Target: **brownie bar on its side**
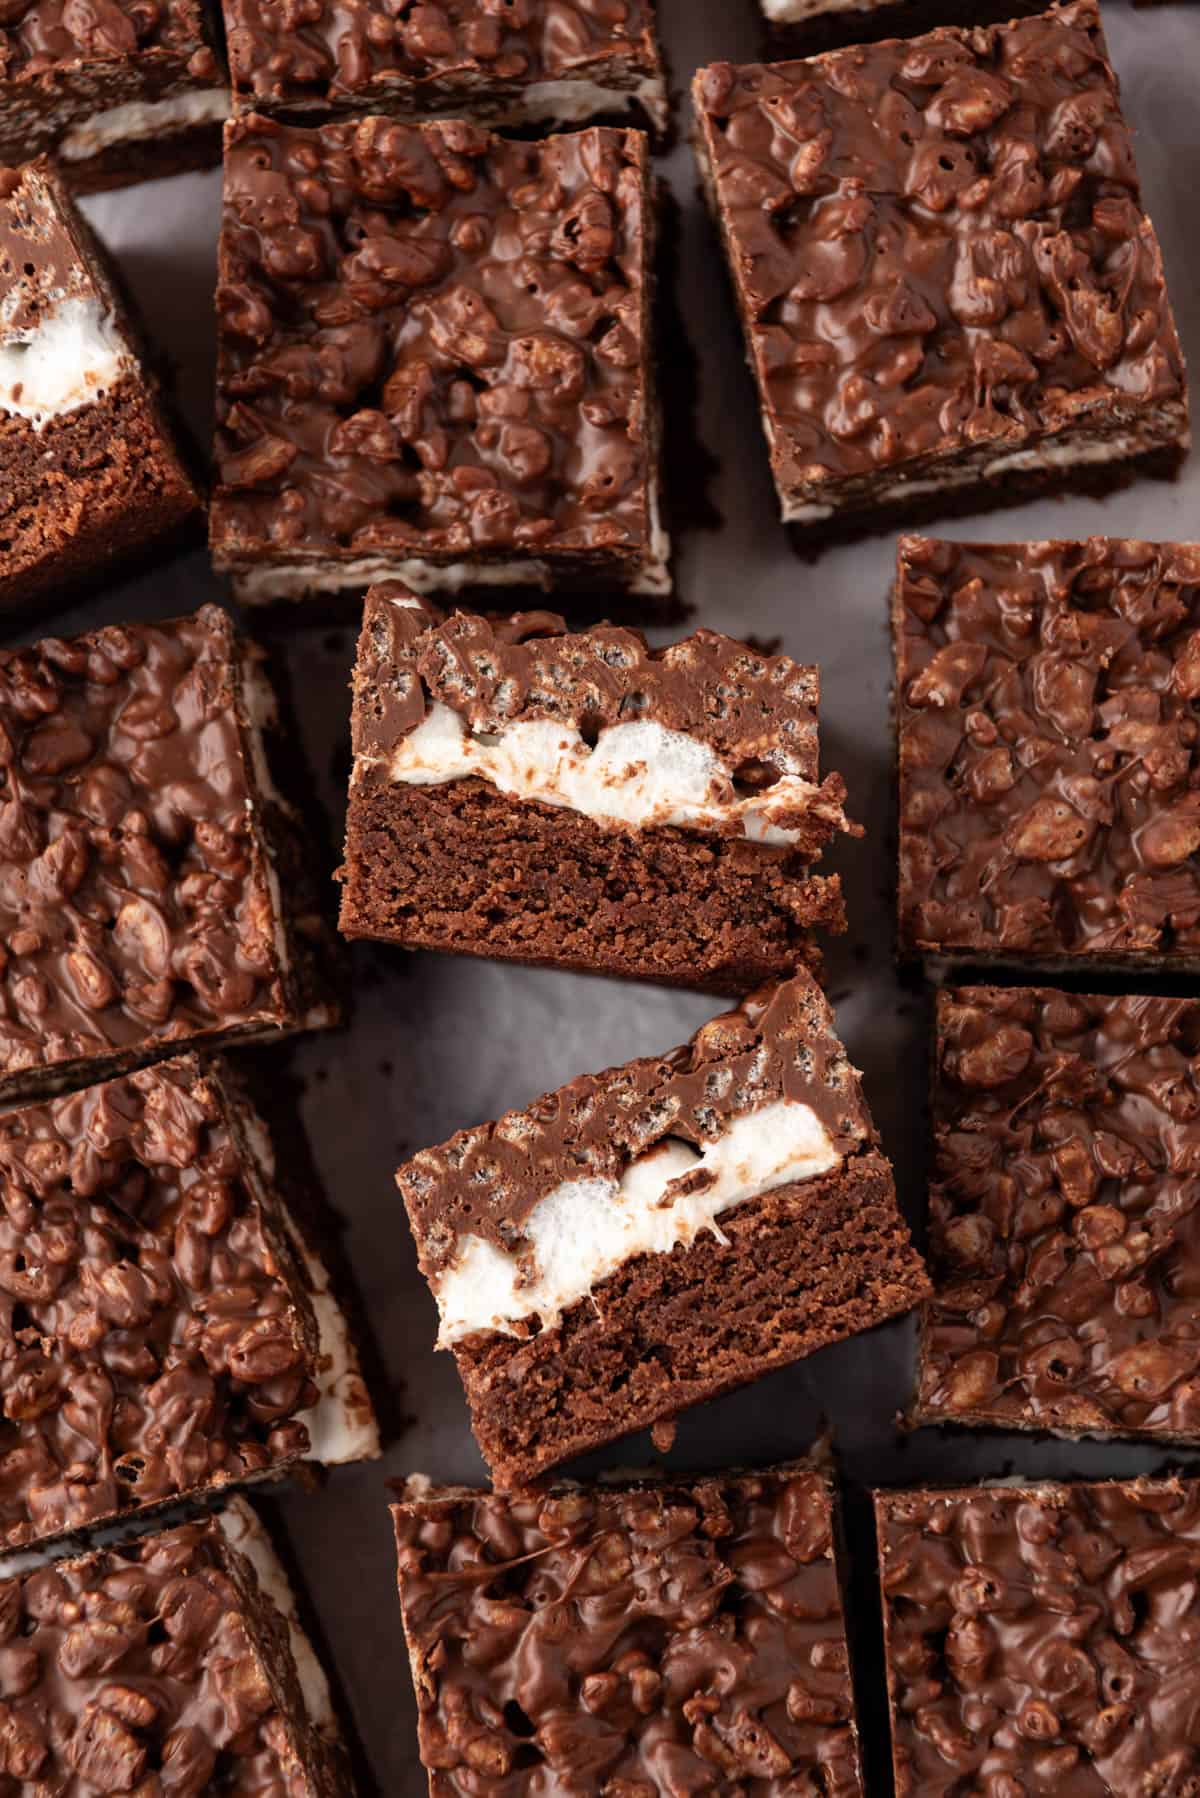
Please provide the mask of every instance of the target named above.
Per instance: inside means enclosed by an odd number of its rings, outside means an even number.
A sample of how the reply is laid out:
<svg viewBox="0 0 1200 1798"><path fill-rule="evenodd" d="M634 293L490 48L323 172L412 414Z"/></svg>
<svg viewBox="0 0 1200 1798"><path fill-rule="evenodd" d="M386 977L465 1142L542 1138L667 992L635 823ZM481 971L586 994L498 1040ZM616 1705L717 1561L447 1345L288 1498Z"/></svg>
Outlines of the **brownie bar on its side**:
<svg viewBox="0 0 1200 1798"><path fill-rule="evenodd" d="M339 1016L330 985L332 936L316 909L312 880L296 877L298 821L273 785L267 756L274 702L257 651L237 639L227 613L209 605L183 619L100 630L0 654L0 1102L35 1096L155 1060L189 1045L212 1045L330 1025Z"/></svg>
<svg viewBox="0 0 1200 1798"><path fill-rule="evenodd" d="M417 7L391 20L360 0L315 0L300 21L282 11L276 0L223 0L237 109L305 116L377 112L407 120L435 114L469 118L494 126L526 126L552 121L574 124L639 108L661 132L668 123L667 92L656 39L653 0L622 0L622 5L599 8L590 0L523 0L521 7L496 6L493 0L442 0L438 8Z"/></svg>
<svg viewBox="0 0 1200 1798"><path fill-rule="evenodd" d="M899 771L899 944L902 955L1086 974L1105 968L1196 973L1200 960L1200 546L1102 539L1010 545L956 544L908 537L900 542L893 602Z"/></svg>
<svg viewBox="0 0 1200 1798"><path fill-rule="evenodd" d="M348 1798L353 1784L323 1675L298 1622L285 1573L250 1506L237 1502L228 1512L35 1567L0 1583L8 1674L0 1726L0 1751L12 1791L284 1793L291 1798Z"/></svg>
<svg viewBox="0 0 1200 1798"><path fill-rule="evenodd" d="M0 173L0 607L23 607L52 596L56 603L74 589L111 578L122 565L169 543L200 517L200 500L174 441L155 378L140 357L137 335L100 254L61 180L43 164Z"/></svg>
<svg viewBox="0 0 1200 1798"><path fill-rule="evenodd" d="M832 1491L823 1476L799 1465L669 1483L567 1486L508 1499L411 1479L394 1508L401 1603L418 1705L421 1751L434 1795L475 1794L482 1772L512 1790L569 1788L575 1794L755 1791L861 1798L862 1786L844 1617L835 1558Z"/></svg>
<svg viewBox="0 0 1200 1798"><path fill-rule="evenodd" d="M1121 478L1139 463L1176 465L1189 440L1184 368L1155 234L1146 215L1096 0L1071 0L1041 16L993 28L951 29L775 66L714 64L694 79L698 151L729 258L785 521L821 536L848 524L867 529L946 504L1005 500L1030 488Z"/></svg>
<svg viewBox="0 0 1200 1798"><path fill-rule="evenodd" d="M338 1463L372 1457L379 1449L374 1420L347 1331L315 1258L272 1188L262 1129L225 1069L188 1057L0 1117L0 1171L7 1200L0 1222L0 1466L0 1549L12 1549L260 1478L279 1476L302 1460Z"/></svg>
<svg viewBox="0 0 1200 1798"><path fill-rule="evenodd" d="M105 4L70 5L64 0L10 0L3 11L3 67L0 76L0 164L20 164L46 153L53 155L75 191L90 192L214 164L220 155L220 127L230 110L229 86L219 63L203 0L105 0Z"/></svg>
<svg viewBox="0 0 1200 1798"><path fill-rule="evenodd" d="M978 1791L1122 1798L1151 1793L1178 1798L1197 1790L1195 1642L1200 1630L1200 1485L1185 1480L1140 1480L1073 1485L1042 1484L876 1493L897 1798L922 1798Z"/></svg>
<svg viewBox="0 0 1200 1798"><path fill-rule="evenodd" d="M973 987L939 993L932 1106L936 1144L929 1249L935 1293L923 1310L916 1420L1200 1442L1200 1342L1195 1341L1195 1271L1200 1265L1200 1002L1177 999L1075 995L1045 989Z"/></svg>
<svg viewBox="0 0 1200 1798"><path fill-rule="evenodd" d="M818 783L818 671L704 630L666 649L651 651L641 633L609 626L573 633L553 614L534 612L499 621L459 611L449 618L395 583L368 594L354 680L354 767L350 789L341 927L346 935L740 993L820 958L811 938L814 923L844 929L839 883L810 875L810 866L832 834L847 829L840 776Z"/></svg>
<svg viewBox="0 0 1200 1798"><path fill-rule="evenodd" d="M510 1489L583 1451L639 1429L913 1307L929 1287L896 1203L892 1175L821 989L804 972L705 1025L687 1046L573 1082L531 1106L417 1154L398 1174L424 1273L442 1314L439 1346L453 1348L471 1409L474 1433L498 1487Z"/></svg>
<svg viewBox="0 0 1200 1798"><path fill-rule="evenodd" d="M220 251L217 482L210 519L214 559L248 602L363 591L376 579L398 578L421 590L496 583L669 592L668 545L658 520L657 423L649 310L652 223L647 142L643 133L599 128L533 143L508 141L460 120L409 126L377 117L305 130L249 115L227 127L224 212Z"/></svg>

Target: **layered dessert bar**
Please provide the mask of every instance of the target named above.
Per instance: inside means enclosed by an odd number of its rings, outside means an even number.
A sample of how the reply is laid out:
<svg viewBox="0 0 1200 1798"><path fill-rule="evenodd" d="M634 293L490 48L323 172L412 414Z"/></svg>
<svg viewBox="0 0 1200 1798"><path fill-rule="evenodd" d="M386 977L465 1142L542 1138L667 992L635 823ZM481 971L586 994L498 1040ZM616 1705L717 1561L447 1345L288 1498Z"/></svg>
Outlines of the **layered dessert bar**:
<svg viewBox="0 0 1200 1798"><path fill-rule="evenodd" d="M779 54L810 54L839 46L893 36L912 36L946 25L966 27L1005 22L1045 10L1046 0L759 0L769 28L771 49Z"/></svg>
<svg viewBox="0 0 1200 1798"><path fill-rule="evenodd" d="M506 141L462 120L408 125L377 117L304 129L248 114L227 127L223 224L220 249L217 480L210 519L213 557L245 601L296 600L398 577L420 590L494 584L669 591L668 548L657 514L657 428L649 313L651 231L647 139L638 131L597 128L535 142Z"/></svg>
<svg viewBox="0 0 1200 1798"><path fill-rule="evenodd" d="M76 5L70 0L12 0L4 7L0 33L0 164L20 164L47 153L53 156L76 191L94 191L210 165L220 159L220 125L230 112L229 86L215 50L215 41L202 0L102 0Z"/></svg>
<svg viewBox="0 0 1200 1798"><path fill-rule="evenodd" d="M473 1430L498 1488L513 1489L573 1455L676 1415L681 1410L911 1308L927 1291L926 1276L896 1203L892 1174L823 993L805 972L710 1021L681 1049L576 1080L531 1105L418 1154L397 1174L425 1276L441 1313L438 1347L453 1349L471 1410Z"/></svg>
<svg viewBox="0 0 1200 1798"><path fill-rule="evenodd" d="M1184 369L1156 237L1143 208L1130 139L1095 0L1073 0L1040 16L995 27L953 28L796 62L701 69L694 83L700 160L729 259L784 519L812 536L850 525L874 527L957 501L973 508L1038 488L1122 475L1140 464L1172 471L1189 440Z"/></svg>
<svg viewBox="0 0 1200 1798"><path fill-rule="evenodd" d="M237 638L227 613L208 605L191 616L160 623L105 627L72 640L48 639L29 648L0 651L0 1103L107 1076L195 1045L205 1047L330 1025L339 1017L331 979L332 936L316 908L312 863L295 814L273 779L276 704L257 651Z"/></svg>
<svg viewBox="0 0 1200 1798"><path fill-rule="evenodd" d="M1078 1485L1014 1484L933 1491L879 1492L876 1501L897 1798L965 1793L1118 1795L1149 1794L1183 1798L1196 1781L1194 1641L1200 1624L1195 1570L1200 1558L1200 1485L1185 1480L1138 1480Z"/></svg>
<svg viewBox="0 0 1200 1798"><path fill-rule="evenodd" d="M863 1793L829 1485L819 1473L800 1466L665 1484L562 1485L510 1498L410 1480L394 1508L401 1604L418 1707L422 1761L438 1798L489 1790L610 1794L753 1792L857 1798Z"/></svg>
<svg viewBox="0 0 1200 1798"><path fill-rule="evenodd" d="M818 671L703 629L663 650L651 650L640 632L608 625L574 633L549 612L498 618L443 613L394 582L368 594L354 680L353 762L340 928L345 935L742 993L816 958L812 926L845 927L838 881L811 875L810 865L846 822L840 776L819 780L817 739Z"/></svg>
<svg viewBox="0 0 1200 1798"><path fill-rule="evenodd" d="M1194 1338L1195 1268L1200 1265L1200 1223L1195 1202L1195 1160L1200 1147L1200 1001L1138 996L1093 996L1030 988L968 987L939 992L932 1105L935 1150L928 1239L934 1294L923 1310L916 1421L1195 1441L1200 1439L1200 1346Z"/></svg>
<svg viewBox="0 0 1200 1798"><path fill-rule="evenodd" d="M236 1503L226 1513L32 1568L0 1583L6 1697L0 1719L0 1750L10 1791L25 1793L185 1793L288 1794L288 1798L347 1798L353 1788L325 1677L299 1624L287 1579L264 1528L247 1505Z"/></svg>
<svg viewBox="0 0 1200 1798"><path fill-rule="evenodd" d="M899 776L899 944L902 955L926 960L1070 971L1081 979L1103 968L1196 974L1200 961L1200 546L1113 540L970 546L908 537L901 541L893 600Z"/></svg>
<svg viewBox="0 0 1200 1798"><path fill-rule="evenodd" d="M594 0L529 0L497 6L494 0L442 0L438 6L416 6L395 17L353 0L313 0L300 20L284 12L274 0L223 0L235 106L267 113L339 115L374 111L409 120L427 115L467 117L486 124L525 127L549 121L568 124L640 110L660 131L667 125L667 91L656 39L653 0L618 0L597 7Z"/></svg>
<svg viewBox="0 0 1200 1798"><path fill-rule="evenodd" d="M8 1550L285 1473L307 1461L332 1466L377 1454L378 1434L351 1340L315 1245L277 1195L269 1138L226 1068L185 1057L0 1117L0 1161L6 1198L0 1225L0 1548Z"/></svg>
<svg viewBox="0 0 1200 1798"><path fill-rule="evenodd" d="M18 608L112 576L115 568L177 538L199 515L201 503L168 424L158 386L141 353L136 329L90 234L59 177L44 164L0 172L0 608Z"/></svg>

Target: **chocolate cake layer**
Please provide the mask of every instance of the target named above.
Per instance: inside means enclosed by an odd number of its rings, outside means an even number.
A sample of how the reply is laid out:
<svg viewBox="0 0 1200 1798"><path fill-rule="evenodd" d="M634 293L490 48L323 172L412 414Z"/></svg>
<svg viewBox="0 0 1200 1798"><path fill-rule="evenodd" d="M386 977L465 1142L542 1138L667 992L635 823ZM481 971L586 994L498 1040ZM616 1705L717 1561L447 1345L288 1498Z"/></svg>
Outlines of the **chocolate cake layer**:
<svg viewBox="0 0 1200 1798"><path fill-rule="evenodd" d="M1057 486L1182 453L1189 442L1184 368L1155 234L1142 206L1132 147L1095 0L1072 0L1040 16L993 27L960 28L774 65L713 64L694 79L699 155L730 262L784 519L811 531L890 518L915 501L923 512L944 498L1007 499L1028 486Z"/></svg>
<svg viewBox="0 0 1200 1798"><path fill-rule="evenodd" d="M893 600L900 797L899 940L902 955L1088 973L1100 967L1195 972L1200 965L1200 812L1196 792L1200 769L1200 546L1107 539L1008 545L964 545L910 537L901 541Z"/></svg>
<svg viewBox="0 0 1200 1798"><path fill-rule="evenodd" d="M1090 996L1027 988L967 987L940 992L933 1102L935 1157L929 1232L934 1295L924 1309L915 1420L1193 1441L1200 1439L1200 1344L1194 1340L1195 1269L1200 1262L1200 1075L1200 1002L1135 996Z"/></svg>
<svg viewBox="0 0 1200 1798"><path fill-rule="evenodd" d="M651 0L623 0L597 7L592 0L527 0L498 7L493 0L444 0L436 7L416 6L393 18L357 0L318 0L290 23L269 0L223 0L236 104L242 108L304 116L373 111L409 119L431 114L467 117L489 124L519 126L555 121L568 124L638 108L662 131L667 124L667 97Z"/></svg>
<svg viewBox="0 0 1200 1798"><path fill-rule="evenodd" d="M0 1098L7 1101L94 1079L180 1050L335 1023L338 1008L329 985L331 942L316 908L313 871L293 845L299 825L273 783L267 743L277 720L258 652L237 639L227 613L207 606L192 616L152 625L110 626L69 641L55 639L0 655Z"/></svg>
<svg viewBox="0 0 1200 1798"><path fill-rule="evenodd" d="M1059 1798L1123 1798L1137 1794L1184 1798L1196 1789L1194 1640L1200 1627L1196 1575L1200 1562L1200 1486L1187 1480L1140 1480L1072 1486L1022 1484L942 1491L884 1492L876 1494L897 1798L925 1798L970 1792L1057 1794Z"/></svg>
<svg viewBox="0 0 1200 1798"><path fill-rule="evenodd" d="M848 829L839 776L818 783L817 671L704 630L666 649L651 651L639 632L606 626L573 633L552 613L523 614L501 621L458 612L449 618L394 583L369 594L355 673L354 740L341 928L349 936L704 987L736 994L818 959L812 927L845 928L838 881L812 876L810 866L835 831Z"/></svg>
<svg viewBox="0 0 1200 1798"><path fill-rule="evenodd" d="M857 1798L863 1794L845 1628L834 1548L832 1493L826 1479L804 1466L665 1484L568 1485L509 1499L411 1479L394 1508L401 1603L418 1705L421 1751L433 1795L476 1794L479 1790L569 1790L580 1795L735 1792Z"/></svg>
<svg viewBox="0 0 1200 1798"><path fill-rule="evenodd" d="M61 180L42 165L0 172L0 607L23 607L109 578L122 566L176 539L199 516L200 500L173 439L156 382L139 355L137 333L109 277L100 253Z"/></svg>
<svg viewBox="0 0 1200 1798"><path fill-rule="evenodd" d="M711 1022L673 1054L576 1080L532 1106L418 1154L398 1173L422 1267L442 1313L439 1345L453 1348L472 1411L473 1428L498 1487L515 1487L576 1453L671 1416L680 1409L911 1307L927 1291L923 1268L911 1245L857 1080L836 1037L827 1003L809 975L801 974Z"/></svg>
<svg viewBox="0 0 1200 1798"><path fill-rule="evenodd" d="M278 1476L300 1461L345 1462L377 1453L375 1425L346 1329L315 1256L273 1189L266 1135L226 1071L188 1057L0 1118L0 1166L6 1198L0 1233L0 1546L11 1549L266 1476Z"/></svg>
<svg viewBox="0 0 1200 1798"><path fill-rule="evenodd" d="M657 517L656 427L649 313L651 223L647 146L643 133L598 128L534 143L506 141L462 120L408 126L378 116L306 130L249 114L227 127L224 214L220 253L217 481L210 521L214 560L250 602L365 589L376 578L459 591L465 584L588 585L668 592L667 545Z"/></svg>

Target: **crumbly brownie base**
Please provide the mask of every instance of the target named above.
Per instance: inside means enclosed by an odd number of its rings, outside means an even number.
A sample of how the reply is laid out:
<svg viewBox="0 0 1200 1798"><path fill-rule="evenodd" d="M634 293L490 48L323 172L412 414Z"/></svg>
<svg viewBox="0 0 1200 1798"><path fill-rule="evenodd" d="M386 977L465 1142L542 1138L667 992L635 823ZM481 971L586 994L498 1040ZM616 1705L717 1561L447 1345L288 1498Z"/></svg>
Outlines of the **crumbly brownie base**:
<svg viewBox="0 0 1200 1798"><path fill-rule="evenodd" d="M345 936L693 987L735 996L821 959L809 933L814 926L842 931L846 921L837 877L812 876L798 854L744 840L665 828L642 832L611 829L566 808L508 798L476 778L436 786L365 790L351 798L340 927Z"/></svg>
<svg viewBox="0 0 1200 1798"><path fill-rule="evenodd" d="M58 162L59 171L77 196L102 192L219 166L222 150L222 122L201 123L150 138L132 138L122 143L114 143L90 158Z"/></svg>
<svg viewBox="0 0 1200 1798"><path fill-rule="evenodd" d="M896 1206L891 1168L879 1153L870 1149L831 1174L775 1190L720 1216L721 1238L705 1234L684 1251L635 1257L564 1314L557 1325L523 1339L493 1333L464 1340L453 1349L471 1409L473 1430L499 1490L515 1489L571 1457L641 1429L910 1309L929 1293L928 1279Z"/></svg>
<svg viewBox="0 0 1200 1798"><path fill-rule="evenodd" d="M963 0L895 0L890 4L839 10L791 23L767 22L767 52L771 61L816 54L848 45L890 37L914 36L945 25L993 25L1047 10L1050 0L974 0L968 20Z"/></svg>
<svg viewBox="0 0 1200 1798"><path fill-rule="evenodd" d="M42 597L111 578L115 569L175 538L181 539L199 511L195 492L134 377L126 377L101 400L49 420L39 429L12 413L0 416L0 606L19 608Z"/></svg>

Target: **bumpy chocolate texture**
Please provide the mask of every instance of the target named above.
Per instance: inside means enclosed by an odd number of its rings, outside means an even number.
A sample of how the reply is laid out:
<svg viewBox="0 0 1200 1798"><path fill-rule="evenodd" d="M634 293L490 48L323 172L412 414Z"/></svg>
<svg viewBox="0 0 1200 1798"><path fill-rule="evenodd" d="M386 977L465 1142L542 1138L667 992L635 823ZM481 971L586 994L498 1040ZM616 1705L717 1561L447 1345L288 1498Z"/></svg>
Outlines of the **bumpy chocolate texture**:
<svg viewBox="0 0 1200 1798"><path fill-rule="evenodd" d="M663 586L663 549L656 536L648 358L647 141L639 132L595 129L534 143L505 141L458 120L411 127L374 117L305 131L249 116L227 127L224 218L220 248L217 485L212 510L213 553L247 599L293 597L394 575L420 587L515 567L535 583L552 577Z"/></svg>
<svg viewBox="0 0 1200 1798"><path fill-rule="evenodd" d="M900 945L903 952L1047 966L1116 966L1193 969L1200 964L1200 752L1200 547L1111 540L980 547L906 538L901 543L894 601L900 781Z"/></svg>
<svg viewBox="0 0 1200 1798"><path fill-rule="evenodd" d="M650 0L455 0L411 7L394 17L359 0L311 0L300 20L289 23L272 0L223 0L231 68L238 107L326 109L337 112L375 110L398 116L437 113L515 124L559 115L577 122L639 99L660 127L666 124L666 98Z"/></svg>
<svg viewBox="0 0 1200 1798"><path fill-rule="evenodd" d="M257 1583L252 1565L226 1542L218 1522L192 1523L80 1558L53 1563L0 1585L0 1664L4 1669L4 1702L0 1717L0 1753L8 1792L83 1798L99 1793L172 1794L187 1798L220 1791L234 1798L339 1798L350 1791L336 1750L307 1716L284 1620Z"/></svg>
<svg viewBox="0 0 1200 1798"><path fill-rule="evenodd" d="M916 1419L1095 1433L1200 1439L1200 1344L1193 1339L1196 1269L1200 1264L1200 1191L1196 1121L1200 1114L1200 1002L1173 999L1074 995L1043 989L976 987L940 992L933 1100L935 1163L930 1203L930 1255L936 1293L924 1312Z"/></svg>
<svg viewBox="0 0 1200 1798"><path fill-rule="evenodd" d="M56 152L74 185L85 189L115 185L155 172L155 158L171 157L180 168L214 160L219 152L218 122L227 105L223 74L213 48L203 7L194 0L89 0L84 6L69 0L9 0L0 13L0 163L20 164L43 152ZM153 134L129 121L126 138L96 117L120 106L172 107L180 108L180 117L158 116Z"/></svg>
<svg viewBox="0 0 1200 1798"><path fill-rule="evenodd" d="M253 1172L229 1092L219 1074L185 1058L0 1118L0 1545L15 1547L196 1492L282 1470L309 1453L309 1431L300 1416L317 1398L317 1325L282 1215Z"/></svg>
<svg viewBox="0 0 1200 1798"><path fill-rule="evenodd" d="M569 1487L507 1500L481 1493L414 1494L394 1508L401 1599L419 1710L420 1745L432 1792L441 1795L560 1789L610 1798L645 1798L660 1792L859 1798L862 1791L844 1622L832 1541L831 1495L825 1480L809 1471L784 1469L768 1474L723 1476L685 1486Z"/></svg>
<svg viewBox="0 0 1200 1798"><path fill-rule="evenodd" d="M1200 1777L1195 1727L1195 1644L1200 1631L1200 1485L1175 1479L1082 1485L876 1494L898 1798L935 1798L968 1793L1008 1798L1054 1793L1063 1798L1187 1797Z"/></svg>
<svg viewBox="0 0 1200 1798"><path fill-rule="evenodd" d="M703 152L730 258L785 516L801 524L903 503L946 487L1031 478L1062 480L1062 464L1122 459L1186 441L1187 407L1182 361L1153 228L1143 212L1132 150L1094 0L1075 0L1043 16L996 28L946 29L907 43L891 41L794 64L703 69L694 83Z"/></svg>
<svg viewBox="0 0 1200 1798"><path fill-rule="evenodd" d="M68 1080L90 1079L176 1051L181 1044L232 1040L333 1022L337 1009L319 989L324 922L313 912L294 820L275 794L260 760L259 713L273 704L254 651L237 640L227 613L207 606L193 616L153 625L106 627L72 640L49 638L29 648L0 652L0 1098L34 1096Z"/></svg>

